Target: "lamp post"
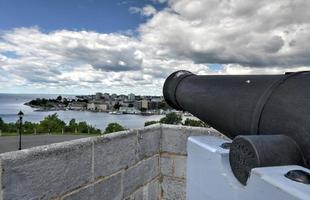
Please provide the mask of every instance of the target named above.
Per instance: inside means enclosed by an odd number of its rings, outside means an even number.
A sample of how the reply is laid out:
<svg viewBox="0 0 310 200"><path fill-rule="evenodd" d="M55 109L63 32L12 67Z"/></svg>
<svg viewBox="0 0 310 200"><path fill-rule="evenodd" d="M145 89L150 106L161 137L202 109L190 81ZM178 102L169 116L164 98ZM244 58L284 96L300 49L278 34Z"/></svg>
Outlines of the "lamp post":
<svg viewBox="0 0 310 200"><path fill-rule="evenodd" d="M18 150L21 150L21 142L22 128L22 121L24 114L22 111L18 111L20 112L17 114L19 118L19 146Z"/></svg>

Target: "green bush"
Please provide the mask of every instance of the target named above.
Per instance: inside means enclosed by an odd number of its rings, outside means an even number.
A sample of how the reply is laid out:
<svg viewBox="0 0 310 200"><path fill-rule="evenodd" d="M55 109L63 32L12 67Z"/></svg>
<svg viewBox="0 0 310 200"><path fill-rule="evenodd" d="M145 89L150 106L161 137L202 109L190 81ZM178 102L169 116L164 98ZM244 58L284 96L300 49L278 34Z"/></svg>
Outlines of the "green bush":
<svg viewBox="0 0 310 200"><path fill-rule="evenodd" d="M126 130L124 127L117 123L112 123L108 124L108 125L105 130L105 134L115 132Z"/></svg>
<svg viewBox="0 0 310 200"><path fill-rule="evenodd" d="M37 131L38 127L39 124L26 121L25 121L23 125L23 133L26 134L33 134L35 131L36 129Z"/></svg>
<svg viewBox="0 0 310 200"><path fill-rule="evenodd" d="M174 112L172 112L167 114L166 115L166 116L162 118L161 118L159 122L165 124L175 124L173 125L181 124L182 122L182 116Z"/></svg>
<svg viewBox="0 0 310 200"><path fill-rule="evenodd" d="M159 123L159 121L146 121L144 125L145 127L148 126L152 125L153 124Z"/></svg>
<svg viewBox="0 0 310 200"><path fill-rule="evenodd" d="M187 126L202 127L210 127L208 124L200 120L196 120L187 118L183 124L183 125Z"/></svg>
<svg viewBox="0 0 310 200"><path fill-rule="evenodd" d="M63 129L64 129L66 125L63 121L59 119L57 113L53 113L55 114L49 115L43 119L40 123L38 127L38 132L41 133L61 133Z"/></svg>

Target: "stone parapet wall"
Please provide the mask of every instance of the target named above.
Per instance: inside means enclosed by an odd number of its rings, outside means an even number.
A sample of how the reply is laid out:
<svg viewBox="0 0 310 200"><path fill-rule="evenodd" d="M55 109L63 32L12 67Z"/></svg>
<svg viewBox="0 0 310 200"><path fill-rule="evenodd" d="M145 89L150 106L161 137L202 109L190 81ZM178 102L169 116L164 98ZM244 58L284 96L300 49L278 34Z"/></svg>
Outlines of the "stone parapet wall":
<svg viewBox="0 0 310 200"><path fill-rule="evenodd" d="M186 175L186 145L187 137L191 135L201 135L210 134L219 135L219 133L211 129L166 125L154 125L146 128L113 133L99 137L86 138L27 149L19 151L0 154L0 200L47 199L91 199L95 200L99 199L116 200L126 199L130 200L181 199L185 199Z"/></svg>
<svg viewBox="0 0 310 200"><path fill-rule="evenodd" d="M166 125L162 125L162 135L160 153L161 177L161 182L162 194L161 198L164 200L186 200L186 171L187 149L186 147L187 143L187 139L189 136L206 135L212 135L216 136L223 137L220 133L213 129L207 128L190 127L182 126Z"/></svg>

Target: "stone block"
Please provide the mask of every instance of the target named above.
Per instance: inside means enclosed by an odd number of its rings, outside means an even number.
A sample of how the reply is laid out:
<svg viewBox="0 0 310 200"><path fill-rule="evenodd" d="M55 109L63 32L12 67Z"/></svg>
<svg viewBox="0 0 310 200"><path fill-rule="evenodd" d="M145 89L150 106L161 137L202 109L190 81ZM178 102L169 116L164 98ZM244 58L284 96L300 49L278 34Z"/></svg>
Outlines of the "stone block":
<svg viewBox="0 0 310 200"><path fill-rule="evenodd" d="M140 162L136 165L128 169L124 172L123 179L123 187L124 197L127 197L140 187L147 183L159 175L159 156L157 155L150 158L144 160Z"/></svg>
<svg viewBox="0 0 310 200"><path fill-rule="evenodd" d="M173 176L175 177L182 178L186 178L186 167L187 157L185 156L175 156L174 159L174 172Z"/></svg>
<svg viewBox="0 0 310 200"><path fill-rule="evenodd" d="M162 154L161 159L160 157L161 165L161 172L163 175L175 177L180 178L186 178L186 163L187 157L185 156L172 155L166 154Z"/></svg>
<svg viewBox="0 0 310 200"><path fill-rule="evenodd" d="M85 184L91 180L92 143L92 138L83 139L77 140L33 148L20 151L6 153L0 155L1 164L3 169L2 179L3 195L3 200L7 200L50 199Z"/></svg>
<svg viewBox="0 0 310 200"><path fill-rule="evenodd" d="M113 174L122 169L128 168L133 165L138 161L137 148L137 135L135 131L125 131L123 132L113 133L97 139L94 144L94 174L95 178L102 177Z"/></svg>
<svg viewBox="0 0 310 200"><path fill-rule="evenodd" d="M144 200L143 194L143 190L144 188L142 187L140 188L135 192L133 194L126 198L123 199L125 200Z"/></svg>
<svg viewBox="0 0 310 200"><path fill-rule="evenodd" d="M185 127L185 133L189 136L187 137L192 136L197 136L204 135L215 136L223 138L226 138L226 136L222 134L218 131L212 128L195 127Z"/></svg>
<svg viewBox="0 0 310 200"><path fill-rule="evenodd" d="M198 135L206 135L215 134L219 133L212 129L195 127L176 126L174 125L163 125L162 128L162 135L161 148L162 152L166 152L183 155L187 155L186 147L187 143L187 139L189 136Z"/></svg>
<svg viewBox="0 0 310 200"><path fill-rule="evenodd" d="M157 125L149 127L147 127L142 129L138 129L137 131L138 139L138 145L139 159L141 160L147 157L149 157L159 153L160 149L161 127L162 126Z"/></svg>
<svg viewBox="0 0 310 200"><path fill-rule="evenodd" d="M87 199L94 200L94 196L93 198L94 193L94 189L93 185L89 185L88 187L82 188L76 191L74 191L74 192L64 196L65 197L59 198L62 200L78 200Z"/></svg>
<svg viewBox="0 0 310 200"><path fill-rule="evenodd" d="M162 152L166 152L178 154L186 155L186 146L187 136L184 132L184 128L183 130L182 126L172 126L174 127L168 126L163 126L162 129L162 142L161 144Z"/></svg>
<svg viewBox="0 0 310 200"><path fill-rule="evenodd" d="M174 172L173 159L169 156L167 156L161 155L160 162L161 171L162 175L171 176L173 176Z"/></svg>
<svg viewBox="0 0 310 200"><path fill-rule="evenodd" d="M97 181L93 184L87 187L65 197L64 200L78 200L83 199L100 200L104 199L111 200L121 200L123 196L122 194L121 183L122 173L121 175L121 172L116 174L99 181Z"/></svg>
<svg viewBox="0 0 310 200"><path fill-rule="evenodd" d="M124 199L126 200L159 200L160 194L159 184L159 180L157 178L149 183L141 187L128 197Z"/></svg>
<svg viewBox="0 0 310 200"><path fill-rule="evenodd" d="M184 180L165 176L163 176L162 186L162 194L163 194L162 198L168 200L186 200L186 184Z"/></svg>
<svg viewBox="0 0 310 200"><path fill-rule="evenodd" d="M144 193L143 191L144 199L145 200L158 200L161 194L160 191L160 184L158 179L156 179L154 180L144 187Z"/></svg>

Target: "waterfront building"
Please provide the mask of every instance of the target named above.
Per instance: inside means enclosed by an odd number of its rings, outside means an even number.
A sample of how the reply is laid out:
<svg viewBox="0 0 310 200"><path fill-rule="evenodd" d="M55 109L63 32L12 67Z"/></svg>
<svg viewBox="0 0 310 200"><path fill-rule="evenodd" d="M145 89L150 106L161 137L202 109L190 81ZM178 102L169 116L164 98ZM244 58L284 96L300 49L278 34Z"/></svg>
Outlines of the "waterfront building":
<svg viewBox="0 0 310 200"><path fill-rule="evenodd" d="M92 103L88 103L87 106L87 110L95 111L99 111L103 112L108 111L109 105L105 103L99 102L90 102Z"/></svg>
<svg viewBox="0 0 310 200"><path fill-rule="evenodd" d="M146 109L148 109L148 106L149 100L145 99L144 98L141 102L141 108Z"/></svg>
<svg viewBox="0 0 310 200"><path fill-rule="evenodd" d="M87 110L95 111L96 110L96 106L94 102L90 103L88 103L87 106Z"/></svg>
<svg viewBox="0 0 310 200"><path fill-rule="evenodd" d="M142 106L142 101L141 100L139 101L135 101L134 104L134 108L139 109L137 110L141 110Z"/></svg>
<svg viewBox="0 0 310 200"><path fill-rule="evenodd" d="M125 107L129 107L129 102L127 101L121 101L120 104Z"/></svg>
<svg viewBox="0 0 310 200"><path fill-rule="evenodd" d="M135 99L135 94L131 93L129 94L128 95L128 100L130 101L134 101Z"/></svg>
<svg viewBox="0 0 310 200"><path fill-rule="evenodd" d="M108 111L108 107L109 109L108 104L104 104L106 103L102 104L96 104L96 107L98 111L100 111L104 112Z"/></svg>
<svg viewBox="0 0 310 200"><path fill-rule="evenodd" d="M148 104L148 109L153 110L155 110L159 108L159 103L161 102L155 101L149 101Z"/></svg>
<svg viewBox="0 0 310 200"><path fill-rule="evenodd" d="M119 108L119 112L126 114L140 114L141 112L141 111L133 107L128 107L122 106Z"/></svg>
<svg viewBox="0 0 310 200"><path fill-rule="evenodd" d="M71 110L83 110L87 107L87 103L83 102L71 102L70 104L69 102L68 108Z"/></svg>

